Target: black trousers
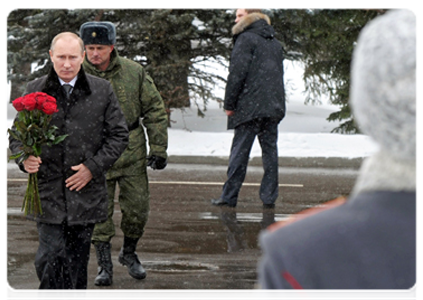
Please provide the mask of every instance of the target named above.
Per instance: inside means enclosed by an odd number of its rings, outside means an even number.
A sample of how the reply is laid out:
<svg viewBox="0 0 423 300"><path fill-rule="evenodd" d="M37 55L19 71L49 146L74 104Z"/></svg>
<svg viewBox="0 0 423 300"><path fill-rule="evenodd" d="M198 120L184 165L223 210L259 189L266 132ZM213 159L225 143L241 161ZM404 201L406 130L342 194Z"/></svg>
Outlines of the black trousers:
<svg viewBox="0 0 423 300"><path fill-rule="evenodd" d="M35 266L38 277L40 281L39 289L87 289L87 270L90 253L90 248L91 240L94 224L80 225L76 225L70 226L66 224L48 224L39 222L37 225L39 236L39 246L35 260Z"/></svg>
<svg viewBox="0 0 423 300"><path fill-rule="evenodd" d="M261 183L259 196L264 204L273 204L276 200L278 196L278 151L277 147L278 133L278 128L279 120L271 118L258 118L235 127L227 173L227 180L223 187L221 198L232 206L236 206L239 192L246 175L247 167L251 150L256 136L258 137L262 152L262 158L264 173Z"/></svg>

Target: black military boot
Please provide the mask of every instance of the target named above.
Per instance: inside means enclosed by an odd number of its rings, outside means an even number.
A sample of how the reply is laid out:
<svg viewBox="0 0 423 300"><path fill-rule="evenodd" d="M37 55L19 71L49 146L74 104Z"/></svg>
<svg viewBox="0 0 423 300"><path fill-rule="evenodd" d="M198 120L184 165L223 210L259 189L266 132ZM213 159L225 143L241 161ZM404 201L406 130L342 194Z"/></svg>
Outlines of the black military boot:
<svg viewBox="0 0 423 300"><path fill-rule="evenodd" d="M111 244L107 242L96 242L94 244L96 252L97 259L98 265L98 274L95 280L94 284L97 286L109 286L112 284L113 274L113 265L111 259Z"/></svg>
<svg viewBox="0 0 423 300"><path fill-rule="evenodd" d="M146 271L142 266L135 251L136 249L137 243L139 239L135 239L126 237L124 237L124 243L119 255L119 261L122 265L127 266L129 274L136 279L144 279L146 276Z"/></svg>

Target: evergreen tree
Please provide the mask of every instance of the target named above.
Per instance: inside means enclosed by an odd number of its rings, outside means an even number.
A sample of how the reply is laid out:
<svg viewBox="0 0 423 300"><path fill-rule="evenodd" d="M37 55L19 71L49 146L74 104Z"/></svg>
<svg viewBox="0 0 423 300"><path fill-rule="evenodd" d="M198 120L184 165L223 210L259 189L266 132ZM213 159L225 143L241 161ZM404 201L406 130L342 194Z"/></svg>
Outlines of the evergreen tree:
<svg viewBox="0 0 423 300"><path fill-rule="evenodd" d="M10 13L8 19L8 34L7 53L8 65L7 63L8 79L12 82L11 99L14 99L20 96L23 92L24 85L31 74L31 64L39 59L34 52L32 43L21 34L28 28L28 20L29 16L34 15L40 11L36 10L15 10Z"/></svg>
<svg viewBox="0 0 423 300"><path fill-rule="evenodd" d="M225 82L224 78L212 73L207 73L195 67L194 62L211 60L227 61L230 54L229 44L230 28L232 15L223 10L156 9L158 10L117 10L104 12L101 19L111 21L116 24L118 37L117 46L120 55L141 63L153 78L165 102L167 109L189 107L193 98L202 99L206 105L209 100L223 101L213 94L213 85L219 81ZM198 108L199 115L203 114L202 109ZM194 78L192 82L187 81L189 77Z"/></svg>
<svg viewBox="0 0 423 300"><path fill-rule="evenodd" d="M352 53L360 31L372 19L386 11L383 10L278 10L272 11L274 25L281 41L283 42L289 58L303 62L305 67L303 77L306 95L305 103L320 103L320 99L324 96L328 97L330 102L340 106L340 110L329 115L327 120L332 121L338 120L344 122L332 132L349 133L357 133L358 130L354 123L349 104L350 72Z"/></svg>
<svg viewBox="0 0 423 300"><path fill-rule="evenodd" d="M213 84L217 81L226 81L217 75L205 72L195 67L193 63L202 60L217 59L226 62L230 53L228 40L232 15L223 10L183 10L160 9L156 10L22 10L14 10L8 17L8 77L11 82L14 91L11 95L11 99L18 97L23 91L26 82L47 73L51 66L48 55L49 44L55 35L63 31L69 31L78 33L80 25L88 21L111 21L116 25L117 33L117 40L116 47L121 55L140 63L153 78L163 98L168 109L186 107L190 105L190 97L204 99L206 107L207 101L214 100L223 101L213 94ZM196 80L188 83L189 75ZM31 67L36 64L35 72L31 72ZM21 70L23 66L27 66L25 70ZM200 107L198 113L202 114Z"/></svg>
<svg viewBox="0 0 423 300"><path fill-rule="evenodd" d="M90 10L79 12L72 10L13 10L8 17L8 41L7 45L8 49L8 78L12 84L11 100L21 96L24 91L27 82L31 80L46 74L51 66L48 51L50 47L50 43L54 36L63 31L70 31L78 34L79 25L94 14L95 16L96 11Z"/></svg>
<svg viewBox="0 0 423 300"><path fill-rule="evenodd" d="M214 85L225 80L212 72L206 72L196 67L196 62L206 62L212 59L226 66L229 59L232 46L230 29L234 24L234 11L213 9L209 10L202 9L108 10L92 10L88 9L66 10L16 10L11 12L8 18L8 77L12 84L11 99L22 95L25 83L46 73L51 66L47 51L54 36L63 31L79 32L80 25L88 21L111 21L116 25L117 33L116 47L121 55L142 64L154 80L166 104L169 114L172 108L182 108L198 102L190 100L202 99L204 106L198 106L198 113L202 116L209 100L223 101L213 94ZM278 9L265 11L270 16L278 38L284 46L286 59L300 61L305 65L305 71L303 77L306 89L305 103L318 103L324 94L332 103L340 105L341 110L330 115L327 119L346 121L333 131L347 133L357 132L348 104L351 55L359 33L366 23L385 11L366 10L285 10Z"/></svg>

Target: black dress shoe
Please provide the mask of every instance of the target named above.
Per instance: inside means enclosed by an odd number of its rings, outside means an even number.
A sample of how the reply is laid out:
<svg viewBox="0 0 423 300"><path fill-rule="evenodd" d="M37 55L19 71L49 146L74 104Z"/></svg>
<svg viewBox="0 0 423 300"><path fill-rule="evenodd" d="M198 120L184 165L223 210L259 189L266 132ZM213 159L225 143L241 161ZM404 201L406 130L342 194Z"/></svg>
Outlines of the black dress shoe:
<svg viewBox="0 0 423 300"><path fill-rule="evenodd" d="M211 201L211 204L217 206L225 206L234 207L237 205L231 205L227 202L220 198L216 199L212 199Z"/></svg>

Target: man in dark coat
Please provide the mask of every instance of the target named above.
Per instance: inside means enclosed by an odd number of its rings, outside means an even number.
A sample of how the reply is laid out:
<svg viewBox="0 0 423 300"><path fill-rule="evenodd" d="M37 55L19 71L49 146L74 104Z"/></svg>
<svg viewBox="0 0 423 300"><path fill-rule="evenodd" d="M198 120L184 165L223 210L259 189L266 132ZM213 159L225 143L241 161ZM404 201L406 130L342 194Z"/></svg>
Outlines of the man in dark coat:
<svg viewBox="0 0 423 300"><path fill-rule="evenodd" d="M39 189L43 214L27 216L36 221L39 234L39 246L36 256L35 265L41 288L60 289L87 288L87 270L92 232L95 224L107 220L107 205L106 172L119 157L128 144L128 130L125 120L111 86L108 81L86 74L81 67L85 54L82 40L73 33L66 32L58 35L52 41L50 55L53 66L48 75L28 83L25 93L44 92L56 98L58 110L53 116L51 124L58 127L57 135L69 134L63 142L51 147L43 147L41 157L31 156L20 165L21 170L30 173L38 173ZM11 137L10 146L12 153L17 153L22 145ZM70 95L61 85L71 85Z"/></svg>
<svg viewBox="0 0 423 300"><path fill-rule="evenodd" d="M372 21L361 32L352 58L351 89L351 103L355 118L362 131L372 137L379 144L379 151L365 160L351 195L346 201L331 205L319 212L288 224L276 224L260 238L263 254L259 269L259 279L262 289L409 289L416 284L416 17L411 11L392 11Z"/></svg>
<svg viewBox="0 0 423 300"><path fill-rule="evenodd" d="M235 207L240 189L245 178L250 152L256 136L258 137L262 150L262 155L264 174L260 190L260 197L265 207L273 208L278 195L278 152L277 148L278 130L278 125L285 115L285 99L283 75L283 52L280 42L275 39L275 33L270 21L269 17L255 10L237 9L236 25L232 28L234 47L232 51L229 72L225 94L224 107L228 116L228 129L235 129L227 173L228 178L224 185L220 198L211 200L213 205L224 205Z"/></svg>

